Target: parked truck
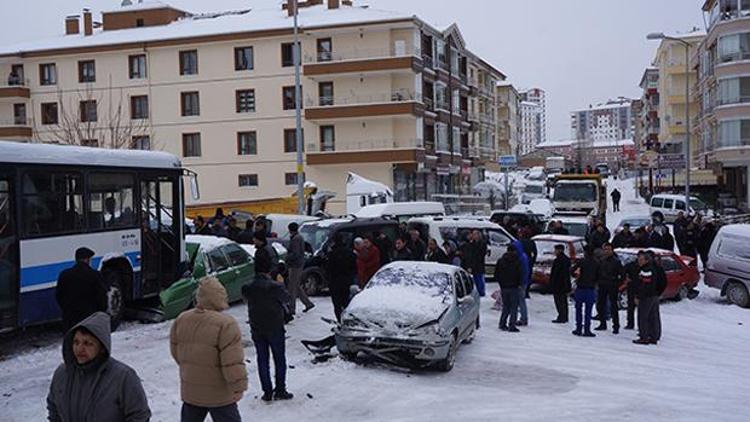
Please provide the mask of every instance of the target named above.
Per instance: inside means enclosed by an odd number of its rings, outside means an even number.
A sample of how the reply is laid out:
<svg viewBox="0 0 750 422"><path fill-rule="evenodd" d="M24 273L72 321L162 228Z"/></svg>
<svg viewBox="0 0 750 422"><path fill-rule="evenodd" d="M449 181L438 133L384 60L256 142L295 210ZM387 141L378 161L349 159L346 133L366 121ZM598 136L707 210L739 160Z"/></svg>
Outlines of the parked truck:
<svg viewBox="0 0 750 422"><path fill-rule="evenodd" d="M596 174L585 175L577 174L561 174L556 177L554 184L554 192L552 200L552 206L554 214L580 214L599 217L604 222L606 218L606 208L607 204L606 185L600 175Z"/></svg>

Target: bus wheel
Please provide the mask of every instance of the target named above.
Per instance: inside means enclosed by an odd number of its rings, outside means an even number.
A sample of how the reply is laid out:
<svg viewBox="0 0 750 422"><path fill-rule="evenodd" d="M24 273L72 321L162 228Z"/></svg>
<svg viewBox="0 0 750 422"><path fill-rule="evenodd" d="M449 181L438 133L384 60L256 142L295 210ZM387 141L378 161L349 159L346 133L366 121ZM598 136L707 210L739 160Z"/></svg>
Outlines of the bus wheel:
<svg viewBox="0 0 750 422"><path fill-rule="evenodd" d="M112 331L115 331L119 325L124 315L124 300L121 277L119 273L115 271L106 271L103 276L106 286L108 286L107 295L107 303L108 307L107 311L111 318L111 327Z"/></svg>

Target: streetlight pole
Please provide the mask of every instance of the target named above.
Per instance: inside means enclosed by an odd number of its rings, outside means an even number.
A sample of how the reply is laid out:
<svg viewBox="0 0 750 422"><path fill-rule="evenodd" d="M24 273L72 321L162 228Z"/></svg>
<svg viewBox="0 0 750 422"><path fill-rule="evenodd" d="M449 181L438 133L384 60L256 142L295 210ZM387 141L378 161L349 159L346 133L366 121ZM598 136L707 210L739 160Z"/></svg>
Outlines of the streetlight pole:
<svg viewBox="0 0 750 422"><path fill-rule="evenodd" d="M682 39L667 36L662 33L652 33L647 35L647 40L668 40L681 43L685 48L685 86L686 90L685 95L685 114L686 134L684 143L685 165L685 209L689 214L690 206L690 172L691 168L690 161L691 148L690 143L690 94L689 90L690 86L690 70L689 55L690 43Z"/></svg>
<svg viewBox="0 0 750 422"><path fill-rule="evenodd" d="M303 144L302 133L301 104L301 79L300 75L301 55L299 40L298 13L298 0L293 0L294 16L293 14L294 26L293 57L295 72L295 98L296 128L295 132L296 142L296 163L297 185L298 212L301 216L305 214L304 181Z"/></svg>

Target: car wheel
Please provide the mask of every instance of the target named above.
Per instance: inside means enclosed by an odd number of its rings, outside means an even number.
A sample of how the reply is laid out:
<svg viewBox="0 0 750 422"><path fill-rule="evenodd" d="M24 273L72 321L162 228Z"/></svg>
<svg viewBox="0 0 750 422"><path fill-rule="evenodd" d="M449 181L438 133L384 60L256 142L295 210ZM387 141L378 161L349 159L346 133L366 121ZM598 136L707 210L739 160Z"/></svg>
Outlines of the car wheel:
<svg viewBox="0 0 750 422"><path fill-rule="evenodd" d="M682 284L678 290L677 295L676 293L675 300L677 301L681 301L687 299L689 295L690 290L687 285L683 284Z"/></svg>
<svg viewBox="0 0 750 422"><path fill-rule="evenodd" d="M622 310L623 309L627 309L628 301L627 296L627 292L625 291L619 291L618 294L617 300L618 304L618 309Z"/></svg>
<svg viewBox="0 0 750 422"><path fill-rule="evenodd" d="M738 282L732 282L727 289L726 295L730 302L741 307L745 308L750 307L750 296L746 287L742 284Z"/></svg>
<svg viewBox="0 0 750 422"><path fill-rule="evenodd" d="M111 319L111 330L115 331L119 325L124 315L124 300L121 281L120 274L114 271L109 271L104 273L103 277L105 282L108 287L107 296L107 311Z"/></svg>
<svg viewBox="0 0 750 422"><path fill-rule="evenodd" d="M318 294L322 288L322 279L321 274L314 270L309 270L302 273L302 287L305 292L308 296L314 296Z"/></svg>
<svg viewBox="0 0 750 422"><path fill-rule="evenodd" d="M456 356L459 343L457 334L454 332L451 337L448 353L445 359L440 362L438 366L441 371L446 372L451 371L455 363Z"/></svg>

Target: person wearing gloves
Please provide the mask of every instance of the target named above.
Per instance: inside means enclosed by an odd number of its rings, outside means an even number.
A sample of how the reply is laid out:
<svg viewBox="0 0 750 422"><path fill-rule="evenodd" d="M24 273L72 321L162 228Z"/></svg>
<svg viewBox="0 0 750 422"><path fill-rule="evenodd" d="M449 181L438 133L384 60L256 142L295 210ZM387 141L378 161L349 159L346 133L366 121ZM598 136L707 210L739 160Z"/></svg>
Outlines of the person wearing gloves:
<svg viewBox="0 0 750 422"><path fill-rule="evenodd" d="M138 374L129 366L111 357L111 324L109 315L103 312L96 312L71 328L65 335L62 348L63 362L54 373L47 398L48 420L54 422L83 422L87 421L108 422L144 422L150 420L151 414L145 393Z"/></svg>
<svg viewBox="0 0 750 422"><path fill-rule="evenodd" d="M248 387L248 381L240 328L235 318L222 312L228 308L226 288L215 278L209 277L200 281L196 297L196 308L181 313L172 326L170 334L170 350L173 358L179 367L180 375L181 396L183 403L181 414L181 422L203 421L209 412L213 421L217 422L241 420L237 404Z"/></svg>

